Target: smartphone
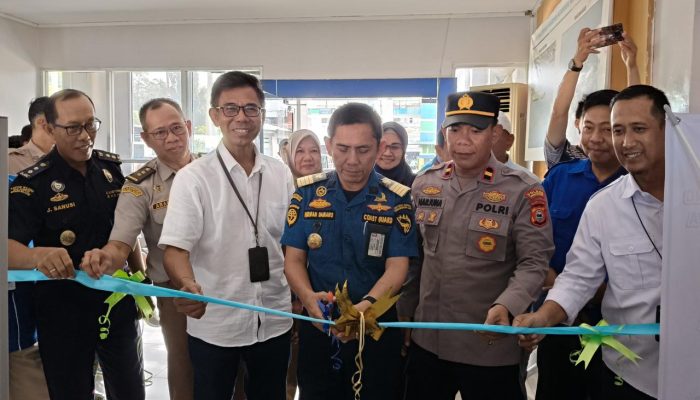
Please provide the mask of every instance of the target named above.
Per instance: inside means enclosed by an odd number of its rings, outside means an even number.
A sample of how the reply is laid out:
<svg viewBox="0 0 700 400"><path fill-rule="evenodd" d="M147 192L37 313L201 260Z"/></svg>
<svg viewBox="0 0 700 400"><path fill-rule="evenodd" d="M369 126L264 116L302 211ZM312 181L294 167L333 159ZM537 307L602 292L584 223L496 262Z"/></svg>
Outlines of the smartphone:
<svg viewBox="0 0 700 400"><path fill-rule="evenodd" d="M598 48L612 45L620 41L624 40L623 35L623 27L622 23L618 23L612 25L600 28L600 35L603 40L601 43L596 46Z"/></svg>

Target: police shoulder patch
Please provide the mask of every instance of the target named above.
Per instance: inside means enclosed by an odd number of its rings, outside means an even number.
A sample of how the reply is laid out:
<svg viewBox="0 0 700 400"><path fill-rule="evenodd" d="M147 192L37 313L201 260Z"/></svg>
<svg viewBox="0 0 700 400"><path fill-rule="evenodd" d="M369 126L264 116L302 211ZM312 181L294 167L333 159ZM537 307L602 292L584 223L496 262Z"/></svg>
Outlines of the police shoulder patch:
<svg viewBox="0 0 700 400"><path fill-rule="evenodd" d="M144 180L149 176L155 173L155 169L148 166L145 166L131 174L126 177L126 179L137 184L142 182Z"/></svg>
<svg viewBox="0 0 700 400"><path fill-rule="evenodd" d="M403 197L410 191L410 187L404 185L385 177L381 178L381 183L391 191L401 197Z"/></svg>
<svg viewBox="0 0 700 400"><path fill-rule="evenodd" d="M19 175L25 178L30 179L36 176L42 172L48 169L50 165L50 161L43 159L37 163L23 170L18 172L18 176Z"/></svg>
<svg viewBox="0 0 700 400"><path fill-rule="evenodd" d="M108 152L101 150L94 150L94 152L98 159L111 162L117 163L121 163L120 156L117 154Z"/></svg>
<svg viewBox="0 0 700 400"><path fill-rule="evenodd" d="M324 172L319 173L305 176L298 178L297 179L296 184L297 182L297 187L300 188L318 182L328 179L328 175Z"/></svg>

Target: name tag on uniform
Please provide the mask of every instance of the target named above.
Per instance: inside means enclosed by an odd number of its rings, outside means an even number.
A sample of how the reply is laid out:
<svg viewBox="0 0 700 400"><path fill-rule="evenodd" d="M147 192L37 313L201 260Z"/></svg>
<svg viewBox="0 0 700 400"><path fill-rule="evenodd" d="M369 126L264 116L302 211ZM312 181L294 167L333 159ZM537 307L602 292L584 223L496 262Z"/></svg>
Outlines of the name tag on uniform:
<svg viewBox="0 0 700 400"><path fill-rule="evenodd" d="M370 234L368 246L368 251L367 255L373 257L382 257L383 253L384 243L385 239L385 235L380 233L373 232Z"/></svg>

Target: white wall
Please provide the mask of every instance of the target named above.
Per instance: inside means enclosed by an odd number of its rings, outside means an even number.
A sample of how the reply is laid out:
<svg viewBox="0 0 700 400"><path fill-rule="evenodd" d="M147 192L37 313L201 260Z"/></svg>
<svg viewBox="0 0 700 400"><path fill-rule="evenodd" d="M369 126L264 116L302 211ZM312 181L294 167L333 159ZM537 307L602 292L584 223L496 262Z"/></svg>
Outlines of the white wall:
<svg viewBox="0 0 700 400"><path fill-rule="evenodd" d="M665 91L671 103L672 108L678 112L688 112L691 94L691 81L700 79L697 72L693 75L694 70L699 71L700 67L693 68L694 59L693 54L694 46L697 47L700 40L695 34L695 19L696 21L695 6L696 0L662 0L655 3L652 75L652 84ZM698 86L694 85L694 90L698 91ZM698 61L697 54L695 60L696 65Z"/></svg>
<svg viewBox="0 0 700 400"><path fill-rule="evenodd" d="M202 68L225 68L251 66L262 66L264 79L354 78L395 78L453 76L455 66L528 62L530 17L519 17L459 19L449 21L445 19L378 21L236 24L198 24L143 26L60 28L41 29L41 66L48 69L197 67Z"/></svg>
<svg viewBox="0 0 700 400"><path fill-rule="evenodd" d="M40 86L38 80L39 76L37 59L37 55L39 50L37 29L0 17L0 94L0 116L7 116L9 120L8 135L15 135L20 133L22 127L28 123L27 114L29 102L36 97Z"/></svg>

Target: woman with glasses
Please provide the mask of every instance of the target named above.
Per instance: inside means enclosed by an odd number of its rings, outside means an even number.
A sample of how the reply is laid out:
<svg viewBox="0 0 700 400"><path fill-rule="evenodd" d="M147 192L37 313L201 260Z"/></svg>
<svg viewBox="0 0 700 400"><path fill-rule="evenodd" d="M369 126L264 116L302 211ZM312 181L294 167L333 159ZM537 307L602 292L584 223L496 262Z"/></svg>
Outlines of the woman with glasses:
<svg viewBox="0 0 700 400"><path fill-rule="evenodd" d="M393 121L382 124L383 133L381 141L386 144L384 151L378 155L375 167L376 172L388 178L410 187L416 175L412 171L405 159L406 152L408 144L408 137L406 129L398 123Z"/></svg>

